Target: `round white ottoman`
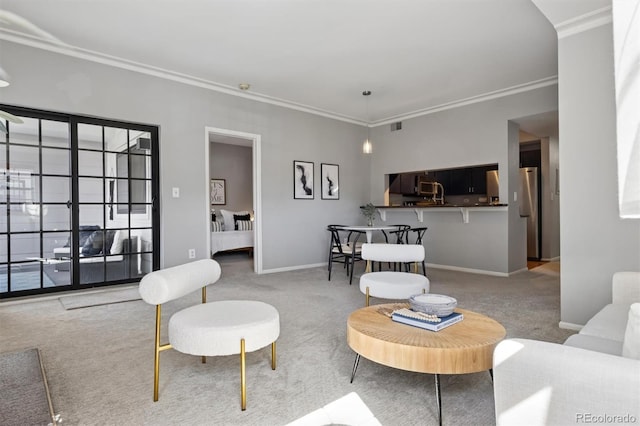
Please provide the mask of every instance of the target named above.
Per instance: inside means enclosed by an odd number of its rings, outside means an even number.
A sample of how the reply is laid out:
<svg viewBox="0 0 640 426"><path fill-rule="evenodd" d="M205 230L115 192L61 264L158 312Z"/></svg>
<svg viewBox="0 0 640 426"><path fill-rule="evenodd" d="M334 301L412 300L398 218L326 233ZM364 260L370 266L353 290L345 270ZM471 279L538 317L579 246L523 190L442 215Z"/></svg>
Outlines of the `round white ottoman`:
<svg viewBox="0 0 640 426"><path fill-rule="evenodd" d="M362 275L359 283L361 292L366 295L366 305L369 306L369 296L386 299L407 299L413 295L423 293L428 293L430 288L430 282L428 278L423 275L413 273L390 271L383 271L379 272L371 272Z"/></svg>
<svg viewBox="0 0 640 426"><path fill-rule="evenodd" d="M242 410L246 410L245 353L260 349L270 344L272 345L272 369L275 369L275 342L279 336L280 327L279 322L279 313L273 306L259 301L237 300L225 300L196 305L177 312L170 318L168 327L169 341L172 347L180 352L194 355L209 356L220 356L236 354L241 354L241 400Z"/></svg>

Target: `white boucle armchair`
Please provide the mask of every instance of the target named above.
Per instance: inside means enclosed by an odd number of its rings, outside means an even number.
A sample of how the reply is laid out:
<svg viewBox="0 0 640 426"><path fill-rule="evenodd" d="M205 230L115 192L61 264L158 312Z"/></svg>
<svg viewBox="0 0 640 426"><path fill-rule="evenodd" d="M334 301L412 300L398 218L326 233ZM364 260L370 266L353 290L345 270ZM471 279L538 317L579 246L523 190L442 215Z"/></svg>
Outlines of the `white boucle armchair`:
<svg viewBox="0 0 640 426"><path fill-rule="evenodd" d="M206 286L217 282L221 275L221 268L214 259L204 259L181 265L155 271L143 276L139 286L139 293L144 301L156 306L153 401L158 401L160 352L171 348L186 354L201 356L204 364L207 356L240 355L240 388L241 409L246 410L246 353L255 351L266 346L271 346L272 370L276 369L276 341L279 335L280 328L278 311L272 306L260 301L244 300L223 300L206 303ZM196 291L201 290L202 303L179 310L170 317L168 325L168 343L162 344L160 340L161 330L161 305Z"/></svg>
<svg viewBox="0 0 640 426"><path fill-rule="evenodd" d="M497 425L559 425L592 423L601 424L640 424L640 302L640 272L617 272L612 279L612 303L607 305L589 320L578 334L570 336L564 344L560 344L524 339L509 339L502 342L496 347L494 354L494 393Z"/></svg>

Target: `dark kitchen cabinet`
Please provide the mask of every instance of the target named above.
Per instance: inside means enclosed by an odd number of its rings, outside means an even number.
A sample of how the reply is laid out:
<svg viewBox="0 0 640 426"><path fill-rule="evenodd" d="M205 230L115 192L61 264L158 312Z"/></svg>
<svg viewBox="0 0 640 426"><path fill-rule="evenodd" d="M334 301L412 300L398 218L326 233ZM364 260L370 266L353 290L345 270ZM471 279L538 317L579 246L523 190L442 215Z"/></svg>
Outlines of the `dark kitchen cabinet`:
<svg viewBox="0 0 640 426"><path fill-rule="evenodd" d="M401 174L401 183L400 181L401 193L404 195L416 195L417 179L418 173L407 173L405 174Z"/></svg>
<svg viewBox="0 0 640 426"><path fill-rule="evenodd" d="M498 164L489 165L470 167L464 167L452 169L432 170L421 172L399 173L389 175L389 192L411 196L417 195L416 190L419 181L423 180L437 182L443 185L445 196L456 195L467 195L471 194L480 195L485 195L487 190L486 185L486 172L490 170L498 170Z"/></svg>
<svg viewBox="0 0 640 426"><path fill-rule="evenodd" d="M470 187L470 174L469 169L465 168L461 168L457 169L449 169L449 188L445 187L445 195L465 195L469 193Z"/></svg>
<svg viewBox="0 0 640 426"><path fill-rule="evenodd" d="M491 165L489 166L483 166L455 169L451 169L450 181L448 189L445 185L445 194L450 195L465 195L472 194L481 195L486 194L486 172L490 170L496 170L498 165Z"/></svg>
<svg viewBox="0 0 640 426"><path fill-rule="evenodd" d="M428 173L430 180L437 182L443 185L445 189L445 195L447 190L451 183L451 175L450 170L439 170L433 171Z"/></svg>
<svg viewBox="0 0 640 426"><path fill-rule="evenodd" d="M491 169L487 167L475 167L471 169L470 184L471 193L476 194L486 194L487 190L486 183L486 172Z"/></svg>
<svg viewBox="0 0 640 426"><path fill-rule="evenodd" d="M392 193L400 194L401 192L401 175L399 174L390 174L389 177L389 192Z"/></svg>

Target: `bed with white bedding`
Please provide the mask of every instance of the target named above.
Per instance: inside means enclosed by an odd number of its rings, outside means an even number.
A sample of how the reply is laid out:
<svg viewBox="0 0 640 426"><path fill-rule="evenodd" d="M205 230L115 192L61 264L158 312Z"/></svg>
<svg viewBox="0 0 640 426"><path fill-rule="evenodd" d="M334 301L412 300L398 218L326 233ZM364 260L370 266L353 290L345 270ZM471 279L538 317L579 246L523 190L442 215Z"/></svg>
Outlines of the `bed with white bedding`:
<svg viewBox="0 0 640 426"><path fill-rule="evenodd" d="M212 222L211 231L211 257L219 252L233 250L245 249L252 252L254 244L254 233L252 223L249 213L245 211L235 212L221 209L216 216L216 220Z"/></svg>

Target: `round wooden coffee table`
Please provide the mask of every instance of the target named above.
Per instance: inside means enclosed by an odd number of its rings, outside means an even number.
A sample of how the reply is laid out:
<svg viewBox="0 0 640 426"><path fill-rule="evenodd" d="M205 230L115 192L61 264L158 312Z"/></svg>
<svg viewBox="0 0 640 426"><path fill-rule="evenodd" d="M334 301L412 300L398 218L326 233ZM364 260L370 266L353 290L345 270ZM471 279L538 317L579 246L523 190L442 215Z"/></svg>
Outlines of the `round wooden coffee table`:
<svg viewBox="0 0 640 426"><path fill-rule="evenodd" d="M347 324L347 343L357 354L353 369L351 380L353 381L360 355L379 364L409 371L434 374L436 382L436 394L438 405L438 416L441 424L441 410L439 374L462 374L486 371L492 372L492 360L494 348L506 336L506 330L500 323L482 314L462 309L455 309L465 316L462 321L437 332L427 330L392 321L388 315L395 309L410 307L405 303L392 303L366 307L357 310L349 316Z"/></svg>

